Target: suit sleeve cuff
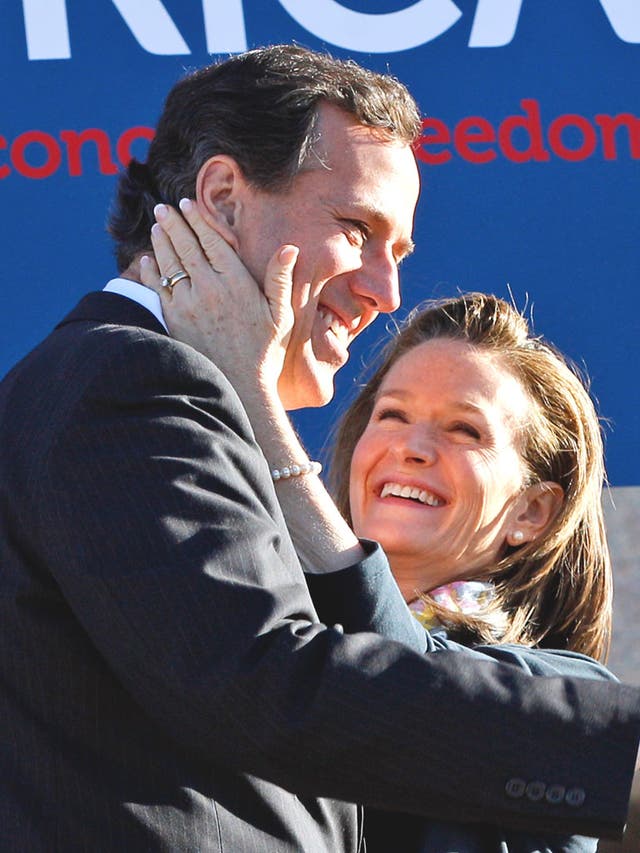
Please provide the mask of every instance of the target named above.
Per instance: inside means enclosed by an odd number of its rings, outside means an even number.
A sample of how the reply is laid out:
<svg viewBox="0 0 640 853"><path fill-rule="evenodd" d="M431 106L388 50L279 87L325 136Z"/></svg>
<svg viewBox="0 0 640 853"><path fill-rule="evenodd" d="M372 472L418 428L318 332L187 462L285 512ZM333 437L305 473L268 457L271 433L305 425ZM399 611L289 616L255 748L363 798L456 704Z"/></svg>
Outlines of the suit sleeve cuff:
<svg viewBox="0 0 640 853"><path fill-rule="evenodd" d="M306 574L306 580L319 617L325 624L341 623L346 633L373 632L409 646L422 655L427 649L427 633L411 615L390 570L387 559L380 545L370 540L359 540L366 554L363 560L345 569L325 574Z"/></svg>

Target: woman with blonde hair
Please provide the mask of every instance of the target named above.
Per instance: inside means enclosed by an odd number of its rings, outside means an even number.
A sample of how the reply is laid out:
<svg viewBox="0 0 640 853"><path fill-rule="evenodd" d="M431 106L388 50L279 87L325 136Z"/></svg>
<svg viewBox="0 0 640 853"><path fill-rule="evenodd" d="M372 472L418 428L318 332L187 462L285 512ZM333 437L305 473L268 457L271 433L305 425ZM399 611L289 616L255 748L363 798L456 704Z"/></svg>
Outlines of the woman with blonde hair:
<svg viewBox="0 0 640 853"><path fill-rule="evenodd" d="M533 675L613 678L598 661L606 656L611 624L611 572L600 503L604 476L602 439L595 408L577 371L549 344L531 334L526 321L512 306L494 296L474 292L429 304L413 312L382 353L381 362L340 421L331 471L338 509L330 499L291 426L276 392L291 316L291 259L271 267L272 276L264 285L269 310L248 320L246 313L256 286L231 250L219 243L220 257L212 267L191 261L192 286L164 289L152 258L142 264L142 281L159 293L171 333L215 360L237 389L267 460L295 460L295 465L272 471L283 511L303 565L311 572L331 554L347 551L361 540L379 540L410 611L425 628L427 654L446 650L506 662ZM594 852L596 839L574 836L536 836L490 825L444 822L368 810L364 824L368 853L421 851L425 853L534 853L538 851ZM324 621L342 624L346 632L368 631L373 620L380 632L393 636L397 626L385 624L384 601L374 619L359 607L357 588L348 596L337 573L308 577L315 604ZM164 230L153 230L154 251L161 272L168 274L199 252L194 235L180 222L172 219L170 240ZM586 793L553 778L543 780L509 779L505 796L580 807ZM202 242L207 227L191 208L190 224ZM473 730L460 732L460 773L464 773L464 741L474 737ZM235 283L231 300L222 281L225 277ZM500 729L495 730L496 750L500 749Z"/></svg>

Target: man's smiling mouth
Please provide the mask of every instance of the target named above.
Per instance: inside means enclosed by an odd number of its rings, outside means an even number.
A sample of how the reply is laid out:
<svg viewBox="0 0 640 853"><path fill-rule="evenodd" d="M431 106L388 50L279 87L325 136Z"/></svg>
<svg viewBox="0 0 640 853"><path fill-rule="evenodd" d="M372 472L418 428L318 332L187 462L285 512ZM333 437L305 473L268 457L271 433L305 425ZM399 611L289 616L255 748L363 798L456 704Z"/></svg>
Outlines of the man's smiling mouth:
<svg viewBox="0 0 640 853"><path fill-rule="evenodd" d="M402 485L398 483L390 482L385 482L380 493L380 498L383 499L389 495L412 500L429 506L436 507L442 506L446 503L443 499L432 493L414 486Z"/></svg>
<svg viewBox="0 0 640 853"><path fill-rule="evenodd" d="M322 305L318 307L318 311L326 329L332 332L342 346L346 349L354 336L355 331L360 324L361 317L355 317L349 327L341 317L336 314L330 309Z"/></svg>

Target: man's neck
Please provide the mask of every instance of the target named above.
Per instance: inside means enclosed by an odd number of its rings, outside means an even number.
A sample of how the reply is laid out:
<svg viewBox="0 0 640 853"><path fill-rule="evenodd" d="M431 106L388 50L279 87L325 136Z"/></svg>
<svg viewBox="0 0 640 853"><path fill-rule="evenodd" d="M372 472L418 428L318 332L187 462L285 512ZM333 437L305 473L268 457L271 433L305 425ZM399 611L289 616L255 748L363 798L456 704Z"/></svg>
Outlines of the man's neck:
<svg viewBox="0 0 640 853"><path fill-rule="evenodd" d="M128 267L123 271L119 273L119 277L128 280L135 282L140 283L141 279L140 272L140 256L137 256Z"/></svg>

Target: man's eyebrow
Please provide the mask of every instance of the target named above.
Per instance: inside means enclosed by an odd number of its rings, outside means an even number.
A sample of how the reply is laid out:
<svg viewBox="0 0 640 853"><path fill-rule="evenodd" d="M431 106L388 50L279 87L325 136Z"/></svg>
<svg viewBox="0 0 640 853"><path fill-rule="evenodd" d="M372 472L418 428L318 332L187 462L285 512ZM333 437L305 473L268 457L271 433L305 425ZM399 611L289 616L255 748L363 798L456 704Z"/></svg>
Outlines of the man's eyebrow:
<svg viewBox="0 0 640 853"><path fill-rule="evenodd" d="M397 261L399 262L405 259L415 251L415 242L411 239L401 241L398 245L401 251L398 254Z"/></svg>

